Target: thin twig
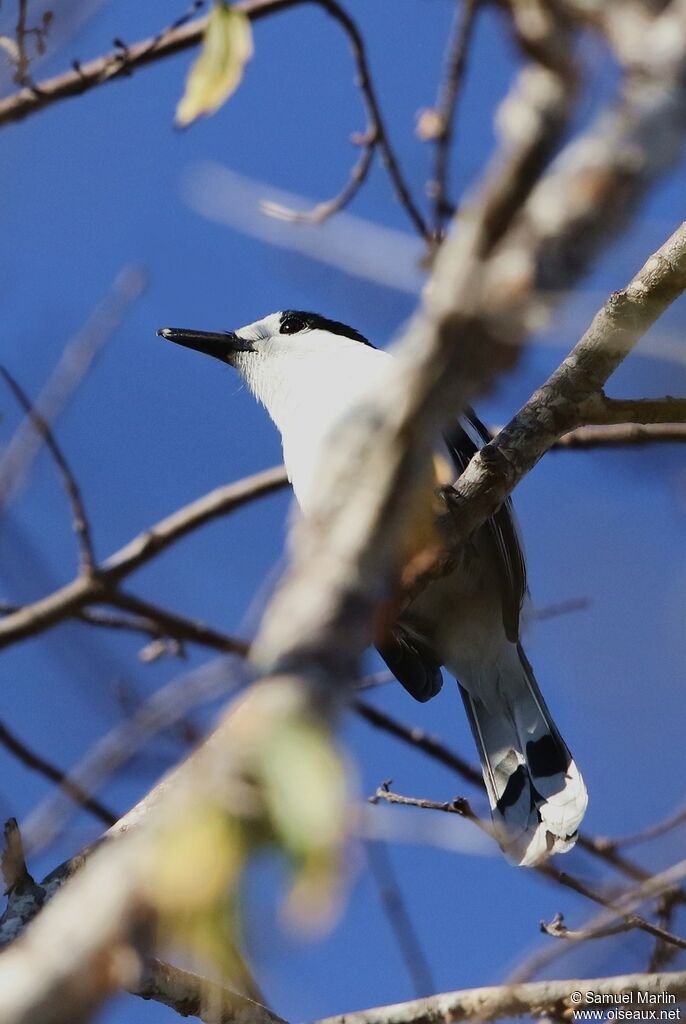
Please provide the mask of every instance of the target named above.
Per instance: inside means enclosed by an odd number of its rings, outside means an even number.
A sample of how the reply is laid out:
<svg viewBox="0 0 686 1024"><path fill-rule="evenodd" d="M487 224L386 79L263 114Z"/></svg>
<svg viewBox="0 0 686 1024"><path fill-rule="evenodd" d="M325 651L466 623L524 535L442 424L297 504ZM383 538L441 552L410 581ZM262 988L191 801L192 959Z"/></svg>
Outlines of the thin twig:
<svg viewBox="0 0 686 1024"><path fill-rule="evenodd" d="M617 917L621 917L632 928L640 930L679 949L686 950L686 940L648 921L644 918L632 912L624 910L618 901L603 896L566 872L558 870L549 864L544 864L539 867L540 872L549 876L566 887L603 907Z"/></svg>
<svg viewBox="0 0 686 1024"><path fill-rule="evenodd" d="M72 340L67 343L57 364L33 405L34 412L54 428L57 419L88 373L95 359L121 323L131 306L141 295L146 285L146 276L140 268L126 266L115 278L107 294ZM43 434L36 434L30 422L26 427L18 429L0 458L0 506L6 503L15 492L28 472L44 438Z"/></svg>
<svg viewBox="0 0 686 1024"><path fill-rule="evenodd" d="M602 895L568 873L557 869L547 861L534 866L533 870L545 877L553 880L603 907L617 917L622 918L629 929L638 929L680 949L686 950L686 940L660 927L631 911L625 910L620 902ZM385 786L378 788L371 801L376 802L380 800L390 803L456 814L471 821L483 831L493 837L493 827L475 815L468 802L461 798L446 802L409 797L392 792Z"/></svg>
<svg viewBox="0 0 686 1024"><path fill-rule="evenodd" d="M573 613L579 611L587 610L591 603L589 598L579 597L557 602L538 608L533 611L533 618L537 621L544 621Z"/></svg>
<svg viewBox="0 0 686 1024"><path fill-rule="evenodd" d="M100 801L92 796L77 783L71 780L66 773L42 756L33 751L9 729L5 723L0 720L0 744L27 767L43 776L55 784L75 803L91 813L107 827L111 827L119 817Z"/></svg>
<svg viewBox="0 0 686 1024"><path fill-rule="evenodd" d="M613 839L605 840L606 844L612 848L632 846L656 839L668 833L674 829L686 823L686 808L680 808L665 819L635 833Z"/></svg>
<svg viewBox="0 0 686 1024"><path fill-rule="evenodd" d="M61 449L49 424L44 418L32 405L30 400L20 385L5 367L0 366L0 373L8 385L36 431L43 439L58 469L71 506L73 526L80 552L80 567L82 572L88 575L93 573L96 561L90 527L81 492L75 477Z"/></svg>
<svg viewBox="0 0 686 1024"><path fill-rule="evenodd" d="M416 997L426 996L436 990L429 963L426 957L413 922L406 905L392 863L386 844L380 840L366 843L367 860L378 891L380 900L415 992Z"/></svg>
<svg viewBox="0 0 686 1024"><path fill-rule="evenodd" d="M374 727L392 735L413 747L417 748L455 772L468 782L481 788L483 784L481 772L437 739L425 733L422 729L412 726L408 726L375 707L360 699L354 699L351 705L358 715Z"/></svg>
<svg viewBox="0 0 686 1024"><path fill-rule="evenodd" d="M429 241L429 230L401 170L397 156L391 144L371 75L364 41L356 23L342 6L335 0L314 0L339 23L348 36L352 49L358 75L357 84L361 92L366 108L369 122L367 133L378 148L397 198L420 236Z"/></svg>
<svg viewBox="0 0 686 1024"><path fill-rule="evenodd" d="M568 940L572 942L585 942L591 940L615 936L631 930L631 925L624 921L617 923L590 929L575 930L569 929L564 925L564 919L562 913L557 913L551 922L540 921L540 927L542 932L550 937Z"/></svg>
<svg viewBox="0 0 686 1024"><path fill-rule="evenodd" d="M648 962L647 969L654 972L665 969L678 953L675 947L658 938L655 943ZM671 931L676 904L673 893L665 893L661 898L658 905L657 915L660 926L667 930Z"/></svg>
<svg viewBox="0 0 686 1024"><path fill-rule="evenodd" d="M448 179L454 134L455 113L464 78L468 53L472 37L479 0L457 0L453 26L447 55L445 74L434 110L425 113L420 120L420 126L428 121L434 127L429 136L435 143L434 149L432 177L428 184L428 194L433 203L433 232L436 239L440 238L446 218L454 215L455 207L449 198Z"/></svg>
<svg viewBox="0 0 686 1024"><path fill-rule="evenodd" d="M186 24L171 28L166 32L116 50L42 82L35 90L26 88L0 101L0 125L22 119L55 102L81 94L116 78L130 74L136 69L195 46L201 42L207 23L207 15ZM355 22L336 0L244 0L233 5L254 21L305 3L314 3L335 19L348 36L357 68L358 84L368 113L370 134L379 150L398 200L421 237L428 239L429 233L422 215L405 180L396 155L391 145L369 69L364 42Z"/></svg>
<svg viewBox="0 0 686 1024"><path fill-rule="evenodd" d="M424 733L421 729L401 723L386 713L356 698L351 705L369 724L394 736L407 744L420 750L458 774L464 780L481 789L483 784L481 772L439 740ZM581 834L577 841L580 846L593 856L608 863L622 873L636 881L643 882L649 878L650 874L601 840Z"/></svg>
<svg viewBox="0 0 686 1024"><path fill-rule="evenodd" d="M88 604L98 604L108 600L114 589L121 581L170 546L205 523L234 511L249 502L285 487L288 481L282 467L277 467L217 489L178 510L149 529L138 535L102 564L92 578L80 575L63 587L32 604L21 607L0 621L0 648L41 632L77 614Z"/></svg>
<svg viewBox="0 0 686 1024"><path fill-rule="evenodd" d="M193 621L135 596L124 592L119 589L115 589L105 597L109 603L144 619L150 620L156 624L158 632L167 637L181 641L190 641L227 654L246 656L249 649L249 644L235 639L200 622Z"/></svg>
<svg viewBox="0 0 686 1024"><path fill-rule="evenodd" d="M269 200L263 200L260 205L262 212L276 219L293 223L320 224L346 207L355 196L366 179L371 166L377 142L376 137L367 133L362 142L362 152L350 173L348 181L338 195L329 200L319 203L308 211L300 211Z"/></svg>

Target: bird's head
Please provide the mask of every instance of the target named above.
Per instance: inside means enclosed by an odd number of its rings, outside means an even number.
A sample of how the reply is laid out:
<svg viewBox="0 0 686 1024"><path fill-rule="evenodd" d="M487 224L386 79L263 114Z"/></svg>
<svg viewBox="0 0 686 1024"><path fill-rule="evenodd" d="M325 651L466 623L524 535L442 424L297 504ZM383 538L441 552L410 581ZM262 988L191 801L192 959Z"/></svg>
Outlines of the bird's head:
<svg viewBox="0 0 686 1024"><path fill-rule="evenodd" d="M352 374L364 379L364 355L376 351L369 341L353 328L315 313L295 310L287 310L274 313L234 331L206 332L182 328L161 328L157 334L168 340L211 356L234 367L246 381L250 389L274 416L278 406L295 401L309 392L341 387L341 375L348 377ZM362 369L358 371L362 356Z"/></svg>
<svg viewBox="0 0 686 1024"><path fill-rule="evenodd" d="M325 354L353 344L360 344L371 347L371 343L353 328L315 313L293 310L287 310L274 313L234 331L208 332L182 328L160 328L157 333L165 339L212 356L245 372L256 356L264 359L291 359L295 361L320 352Z"/></svg>

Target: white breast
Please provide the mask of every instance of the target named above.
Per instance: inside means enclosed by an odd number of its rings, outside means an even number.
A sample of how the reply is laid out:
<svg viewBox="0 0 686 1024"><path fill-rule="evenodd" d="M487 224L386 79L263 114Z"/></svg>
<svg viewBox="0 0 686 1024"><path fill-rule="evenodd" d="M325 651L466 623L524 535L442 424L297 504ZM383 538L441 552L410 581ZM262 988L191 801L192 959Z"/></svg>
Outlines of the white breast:
<svg viewBox="0 0 686 1024"><path fill-rule="evenodd" d="M305 336L306 343L249 356L240 368L256 397L265 405L281 434L286 467L300 508L307 514L314 504L320 469L337 426L366 393L376 388L392 366L392 358L386 353L345 338L336 339L327 333L323 339L316 336L322 332L314 331Z"/></svg>

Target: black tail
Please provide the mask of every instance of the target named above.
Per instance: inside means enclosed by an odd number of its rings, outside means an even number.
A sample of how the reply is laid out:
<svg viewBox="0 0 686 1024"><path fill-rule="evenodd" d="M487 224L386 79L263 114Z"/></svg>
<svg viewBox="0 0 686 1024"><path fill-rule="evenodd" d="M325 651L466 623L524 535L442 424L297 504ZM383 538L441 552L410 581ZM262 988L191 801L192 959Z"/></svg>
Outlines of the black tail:
<svg viewBox="0 0 686 1024"><path fill-rule="evenodd" d="M491 808L496 837L508 857L523 866L533 866L553 853L565 852L575 844L578 828L587 807L587 792L582 778L547 709L526 656L519 644L512 646L513 656L486 700L474 695L472 688L460 687L474 737L480 754L483 774ZM481 685L473 688L477 693L485 688Z"/></svg>

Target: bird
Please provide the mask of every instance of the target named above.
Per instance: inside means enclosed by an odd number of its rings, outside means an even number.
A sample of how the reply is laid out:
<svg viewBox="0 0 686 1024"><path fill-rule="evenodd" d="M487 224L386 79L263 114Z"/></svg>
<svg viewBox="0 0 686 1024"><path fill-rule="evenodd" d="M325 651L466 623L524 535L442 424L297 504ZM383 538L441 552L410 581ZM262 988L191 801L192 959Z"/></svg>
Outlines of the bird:
<svg viewBox="0 0 686 1024"><path fill-rule="evenodd" d="M583 779L547 707L521 642L521 627L528 598L525 559L512 504L509 498L471 539L456 567L412 597L375 643L392 675L421 703L435 696L443 686L442 667L456 679L479 755L496 839L510 862L529 868L573 847L589 800ZM286 470L304 518L315 510L320 470L338 425L373 388L382 387L395 356L379 348L354 328L316 313L287 308L233 331L200 331L182 328L160 328L157 333L164 339L211 356L234 368L280 432ZM474 412L468 409L447 428L429 477L432 482L426 508L435 516L435 495L449 457L453 482L491 436Z"/></svg>

